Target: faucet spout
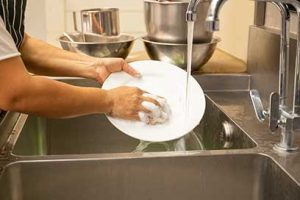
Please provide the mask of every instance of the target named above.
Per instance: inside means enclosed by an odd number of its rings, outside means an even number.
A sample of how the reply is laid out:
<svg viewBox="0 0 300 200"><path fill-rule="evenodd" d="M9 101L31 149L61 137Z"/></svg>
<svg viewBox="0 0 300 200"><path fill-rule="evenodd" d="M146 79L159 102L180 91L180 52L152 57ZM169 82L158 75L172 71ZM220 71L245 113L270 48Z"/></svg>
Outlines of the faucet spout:
<svg viewBox="0 0 300 200"><path fill-rule="evenodd" d="M219 29L219 13L222 7L227 0L212 0L209 7L208 14L206 20L207 26L207 30L211 32L220 30ZM190 0L190 2L187 9L186 16L186 21L196 21L197 17L197 7L199 3L200 2L205 0Z"/></svg>
<svg viewBox="0 0 300 200"><path fill-rule="evenodd" d="M187 9L186 16L186 20L187 22L192 21L192 22L196 21L197 17L197 7L199 3L202 0L190 0L190 2Z"/></svg>
<svg viewBox="0 0 300 200"><path fill-rule="evenodd" d="M207 30L211 32L220 30L219 29L219 13L222 7L227 0L212 0L210 6L206 20L207 24Z"/></svg>

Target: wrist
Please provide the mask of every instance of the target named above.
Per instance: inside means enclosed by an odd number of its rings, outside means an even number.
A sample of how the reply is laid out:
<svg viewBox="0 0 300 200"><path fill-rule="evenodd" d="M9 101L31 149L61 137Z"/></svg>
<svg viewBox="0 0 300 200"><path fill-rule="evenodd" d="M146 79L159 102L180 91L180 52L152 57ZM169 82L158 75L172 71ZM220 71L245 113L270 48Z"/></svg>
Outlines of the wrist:
<svg viewBox="0 0 300 200"><path fill-rule="evenodd" d="M114 101L112 96L110 90L103 90L102 88L102 91L104 95L105 104L105 108L104 113L110 115L112 112L114 104Z"/></svg>
<svg viewBox="0 0 300 200"><path fill-rule="evenodd" d="M101 59L97 58L93 58L91 63L87 66L86 66L83 74L84 78L86 78L91 79L96 81L101 82L101 77L99 76L103 63L102 65Z"/></svg>
<svg viewBox="0 0 300 200"><path fill-rule="evenodd" d="M97 80L98 75L97 70L95 66L91 65L92 66L85 67L83 73L83 77L88 79Z"/></svg>

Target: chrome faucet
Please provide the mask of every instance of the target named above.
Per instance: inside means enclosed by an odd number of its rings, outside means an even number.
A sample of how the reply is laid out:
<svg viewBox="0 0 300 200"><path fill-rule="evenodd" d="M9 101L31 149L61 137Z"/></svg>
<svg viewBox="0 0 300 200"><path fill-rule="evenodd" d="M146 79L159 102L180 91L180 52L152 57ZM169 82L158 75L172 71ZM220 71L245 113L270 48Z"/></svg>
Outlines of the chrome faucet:
<svg viewBox="0 0 300 200"><path fill-rule="evenodd" d="M280 126L282 135L280 143L274 145L274 149L280 151L293 151L298 149L294 142L295 131L300 130L300 4L298 1L290 0L256 0L259 1L272 2L280 10L282 21L280 47L279 86L278 92L273 92L270 96L270 104L268 110L264 110L261 99L257 90L251 90L250 95L255 111L257 117L260 122L264 122L267 117L269 120L269 127L272 132L275 132ZM288 94L289 66L289 29L290 15L287 3L291 4L296 8L298 16L298 25L297 52L295 70L294 90L293 97L293 107L290 109L287 103ZM207 31L215 31L219 30L219 13L222 7L227 0L212 0L210 6L206 20L207 24ZM186 17L187 21L196 21L196 10L198 3L202 0L191 0L186 13Z"/></svg>
<svg viewBox="0 0 300 200"><path fill-rule="evenodd" d="M212 0L210 4L206 21L207 30L212 32L214 31L218 31L219 29L219 12L224 4L227 0ZM197 17L196 16L197 5L202 1L200 0L191 0L188 7L187 11L186 16L187 21L195 21Z"/></svg>
<svg viewBox="0 0 300 200"><path fill-rule="evenodd" d="M264 110L257 90L251 90L250 95L255 111L257 118L262 122L265 118L269 118L269 127L272 132L276 131L279 126L281 129L281 139L279 143L274 145L274 149L278 151L294 151L299 148L294 144L295 131L300 130L300 117L299 113L296 108L298 107L297 101L300 101L300 96L298 95L300 87L296 85L299 80L297 73L297 68L299 71L300 63L299 61L300 57L300 50L299 52L300 44L300 28L298 34L298 38L297 55L295 69L296 67L293 101L293 107L289 108L287 101L288 97L289 67L289 26L290 18L289 9L286 4L287 2L283 3L286 0L273 2L280 11L282 22L281 31L279 75L279 87L278 92L273 92L270 96L270 105L268 110Z"/></svg>
<svg viewBox="0 0 300 200"><path fill-rule="evenodd" d="M191 0L188 6L186 13L186 20L189 21L196 21L197 17L197 7L199 3L202 0Z"/></svg>
<svg viewBox="0 0 300 200"><path fill-rule="evenodd" d="M218 31L219 29L219 13L222 7L227 0L212 0L210 6L206 20L207 30L212 32L213 31Z"/></svg>

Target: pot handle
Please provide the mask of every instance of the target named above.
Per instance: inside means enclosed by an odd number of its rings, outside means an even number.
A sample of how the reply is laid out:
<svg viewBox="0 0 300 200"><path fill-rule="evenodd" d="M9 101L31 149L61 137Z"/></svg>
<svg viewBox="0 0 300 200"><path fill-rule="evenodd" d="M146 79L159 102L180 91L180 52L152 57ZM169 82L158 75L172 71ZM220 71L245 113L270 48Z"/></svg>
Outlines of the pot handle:
<svg viewBox="0 0 300 200"><path fill-rule="evenodd" d="M77 33L78 32L77 19L76 13L77 15L76 11L73 11L73 23L74 29Z"/></svg>

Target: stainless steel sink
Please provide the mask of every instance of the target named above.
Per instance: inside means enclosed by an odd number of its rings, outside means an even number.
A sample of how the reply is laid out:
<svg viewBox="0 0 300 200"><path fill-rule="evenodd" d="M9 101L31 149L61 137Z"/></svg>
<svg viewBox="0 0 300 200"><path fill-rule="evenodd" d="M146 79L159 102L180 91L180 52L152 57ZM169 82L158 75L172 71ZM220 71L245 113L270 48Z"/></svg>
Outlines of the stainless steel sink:
<svg viewBox="0 0 300 200"><path fill-rule="evenodd" d="M269 133L268 128L260 124L256 123L254 114L250 112L250 102L248 93L236 92L224 94L220 92L208 93L206 111L201 123L190 133L182 139L165 143L153 143L141 142L127 136L120 132L110 124L104 115L93 115L71 119L58 120L29 116L26 120L26 115L21 115L15 124L11 125L7 132L11 134L0 156L0 200L45 200L62 199L66 200L123 199L156 199L175 199L241 200L300 200L300 153L286 154L280 154L272 150L273 143L277 142L277 136ZM76 79L64 81L72 84L84 86L98 86L97 83L85 80ZM178 151L177 144L184 142L186 151ZM147 153L130 153L134 151L144 151ZM255 139L256 143L251 138Z"/></svg>
<svg viewBox="0 0 300 200"><path fill-rule="evenodd" d="M231 154L229 155L202 155L170 157L129 158L125 159L87 159L31 161L16 162L6 166L0 179L0 200L7 200L93 200L97 199L114 200L139 200L143 199L168 200L197 200L201 199L214 200L296 200L300 199L300 188L297 183L269 157L258 154Z"/></svg>
<svg viewBox="0 0 300 200"><path fill-rule="evenodd" d="M74 154L118 153L136 151L142 150L146 152L169 151L175 151L178 140L165 143L140 143L140 141L127 136L115 128L107 119L104 115L90 115L71 119L49 119L32 116L28 117L15 146L12 152L16 155L51 155ZM185 150L204 150L227 149L239 149L252 148L256 146L252 139L224 114L208 97L207 99L206 112L200 124L191 133L184 137L185 146ZM73 80L65 80L74 85L89 86L99 86L94 82L82 79L75 79ZM228 133L227 129L231 130Z"/></svg>

